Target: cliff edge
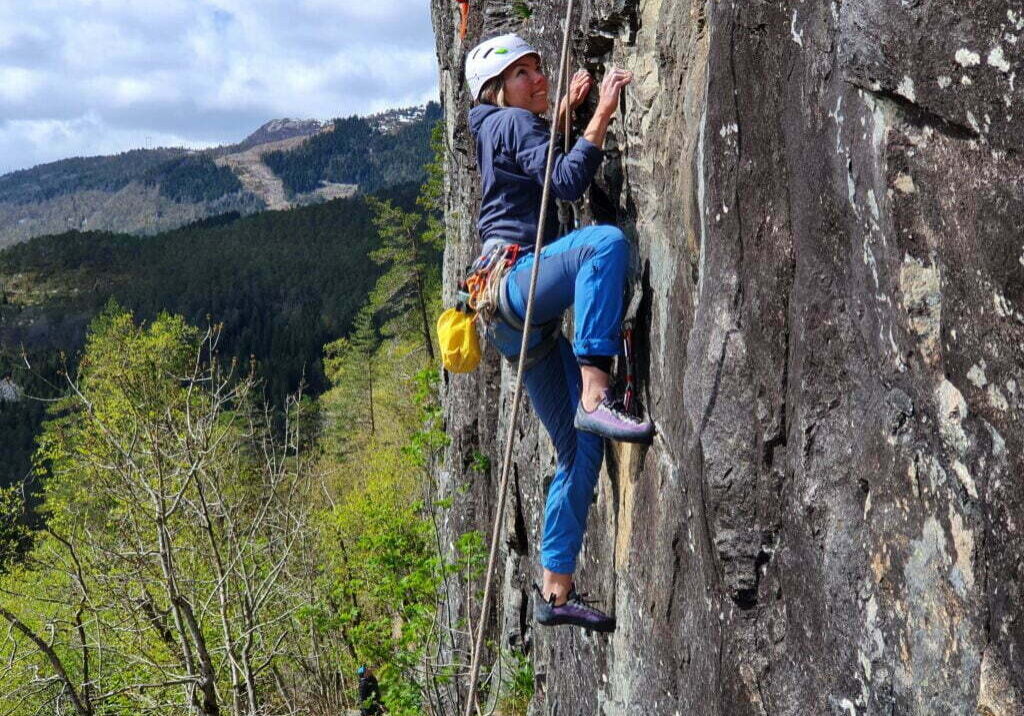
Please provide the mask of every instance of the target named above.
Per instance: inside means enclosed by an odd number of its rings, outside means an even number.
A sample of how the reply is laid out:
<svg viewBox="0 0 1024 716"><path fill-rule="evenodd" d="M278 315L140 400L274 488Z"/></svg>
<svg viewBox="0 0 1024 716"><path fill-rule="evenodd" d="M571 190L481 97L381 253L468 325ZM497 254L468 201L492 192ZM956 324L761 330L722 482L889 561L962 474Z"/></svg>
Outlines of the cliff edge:
<svg viewBox="0 0 1024 716"><path fill-rule="evenodd" d="M582 556L580 582L618 616L619 629L610 637L532 627L529 586L536 577L545 482L553 471L552 447L529 408L516 426L505 425L513 370L489 350L483 368L468 376L445 376L446 427L453 440L436 483L455 504L441 528L448 547L466 530L490 531L502 443L508 429L519 433L491 635L495 646L525 648L533 663L536 689L530 714L837 714L975 714L1018 716L1024 712L1024 216L1023 74L1024 3L871 0L714 3L661 0L582 0L572 26L572 62L597 74L616 64L636 73L609 137L599 183L586 204L587 217L618 223L634 241L643 296L637 342L644 399L659 431L649 450L610 445ZM467 36L459 40L459 4L433 0L448 148L446 291L475 254L478 189L462 72L464 52L486 36L514 30L545 50L548 68L557 68L564 4L486 0L471 3ZM447 605L453 617L477 616L477 597L451 594ZM491 470L472 470L479 453L491 457Z"/></svg>

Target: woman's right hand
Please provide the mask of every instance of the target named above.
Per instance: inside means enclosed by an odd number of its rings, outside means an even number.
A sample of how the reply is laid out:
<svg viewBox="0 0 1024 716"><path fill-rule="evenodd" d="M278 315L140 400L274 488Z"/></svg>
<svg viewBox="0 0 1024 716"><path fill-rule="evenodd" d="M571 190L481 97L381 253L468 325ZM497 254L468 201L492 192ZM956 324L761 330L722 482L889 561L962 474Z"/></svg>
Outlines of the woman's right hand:
<svg viewBox="0 0 1024 716"><path fill-rule="evenodd" d="M609 123L617 110L622 89L632 81L633 73L622 69L613 67L607 73L601 83L598 102L594 113L583 134L584 138L599 148L603 148Z"/></svg>
<svg viewBox="0 0 1024 716"><path fill-rule="evenodd" d="M598 103L595 114L600 114L610 118L617 110L622 89L632 81L633 73L624 69L613 67L604 77L600 86Z"/></svg>

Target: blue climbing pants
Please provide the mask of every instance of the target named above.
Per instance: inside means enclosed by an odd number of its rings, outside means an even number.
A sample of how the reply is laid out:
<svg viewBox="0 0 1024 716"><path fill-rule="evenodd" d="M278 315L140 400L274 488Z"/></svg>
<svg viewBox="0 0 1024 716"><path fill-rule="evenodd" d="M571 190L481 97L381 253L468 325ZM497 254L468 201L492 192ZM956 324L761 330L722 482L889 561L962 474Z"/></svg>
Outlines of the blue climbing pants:
<svg viewBox="0 0 1024 716"><path fill-rule="evenodd" d="M576 356L613 356L619 353L624 288L629 262L629 245L623 233L614 226L595 226L579 229L542 248L534 311L534 326L556 319L570 306L574 306L574 338L572 346L560 335L556 347L527 371L523 379L533 407L553 442L557 455L557 469L548 491L541 554L542 566L555 573L568 574L574 572L603 456L603 440L596 435L575 430L574 417L581 394L581 375ZM522 320L524 316L534 255L526 254L511 268L506 284L509 304ZM501 330L498 338L488 332L499 351L508 356L518 355L521 332Z"/></svg>

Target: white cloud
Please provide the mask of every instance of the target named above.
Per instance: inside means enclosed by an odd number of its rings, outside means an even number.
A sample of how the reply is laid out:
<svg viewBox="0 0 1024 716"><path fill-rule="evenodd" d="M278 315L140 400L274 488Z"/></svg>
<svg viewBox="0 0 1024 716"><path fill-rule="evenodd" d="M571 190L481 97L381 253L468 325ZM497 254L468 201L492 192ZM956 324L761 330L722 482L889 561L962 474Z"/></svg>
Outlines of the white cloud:
<svg viewBox="0 0 1024 716"><path fill-rule="evenodd" d="M147 136L194 145L237 141L268 119L285 116L327 118L368 113L436 98L436 67L427 0L63 0L0 0L0 149L5 170L29 166L45 154L48 158L130 149L119 142L136 142ZM47 136L52 148L45 151L38 137Z"/></svg>
<svg viewBox="0 0 1024 716"><path fill-rule="evenodd" d="M0 123L0 173L6 173L17 169L75 156L88 156L113 154L137 148L170 146L200 149L215 146L216 142L195 141L183 135L172 133L150 133L144 130L120 129L107 125L95 112L69 120L44 119L40 120L17 120ZM24 164L20 166L6 163L11 156L26 158Z"/></svg>
<svg viewBox="0 0 1024 716"><path fill-rule="evenodd" d="M28 100L42 84L41 73L28 69L17 67L0 67L0 100L11 103L22 103Z"/></svg>

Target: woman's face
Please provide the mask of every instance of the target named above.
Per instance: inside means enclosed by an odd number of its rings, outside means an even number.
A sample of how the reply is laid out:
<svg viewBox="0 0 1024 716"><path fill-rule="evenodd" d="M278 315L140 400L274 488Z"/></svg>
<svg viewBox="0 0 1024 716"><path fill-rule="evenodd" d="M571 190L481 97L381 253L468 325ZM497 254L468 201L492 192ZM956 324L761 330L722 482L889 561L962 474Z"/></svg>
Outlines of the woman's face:
<svg viewBox="0 0 1024 716"><path fill-rule="evenodd" d="M502 72L505 105L522 108L538 114L544 114L548 108L548 81L541 68L539 58L535 55L526 55L515 62Z"/></svg>

